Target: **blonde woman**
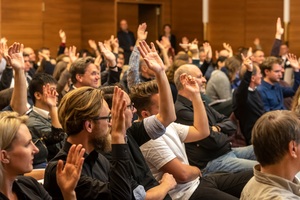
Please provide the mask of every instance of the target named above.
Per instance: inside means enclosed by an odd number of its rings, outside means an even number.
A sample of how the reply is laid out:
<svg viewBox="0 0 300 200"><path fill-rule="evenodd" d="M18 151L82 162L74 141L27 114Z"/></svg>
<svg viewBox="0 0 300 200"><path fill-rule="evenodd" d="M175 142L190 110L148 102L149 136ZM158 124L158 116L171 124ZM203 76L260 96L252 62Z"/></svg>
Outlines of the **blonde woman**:
<svg viewBox="0 0 300 200"><path fill-rule="evenodd" d="M2 112L0 115L0 200L8 199L12 200L19 199L52 199L50 195L47 192L34 178L26 176L20 176L26 173L31 172L33 168L33 159L35 154L39 151L33 142L31 135L26 125L27 116L19 116L19 114L15 112ZM70 151L64 168L62 160L58 162L57 172L57 181L63 193L64 199L76 199L75 191L74 191L81 173L84 150L81 144L77 146L73 145Z"/></svg>

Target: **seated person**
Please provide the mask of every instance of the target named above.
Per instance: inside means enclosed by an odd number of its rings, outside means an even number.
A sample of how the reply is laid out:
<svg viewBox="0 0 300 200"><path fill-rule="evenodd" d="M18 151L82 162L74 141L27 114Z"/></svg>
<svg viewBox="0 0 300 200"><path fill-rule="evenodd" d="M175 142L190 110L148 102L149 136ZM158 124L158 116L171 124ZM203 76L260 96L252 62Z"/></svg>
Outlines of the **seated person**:
<svg viewBox="0 0 300 200"><path fill-rule="evenodd" d="M57 108L57 97L58 95L56 91L56 80L51 76L47 74L43 73L38 73L32 80L29 86L29 91L34 103L32 110L29 114L27 125L32 135L33 139L35 143L39 149L39 153L35 155L33 164L35 168L46 168L46 163L56 155L62 147L65 136L66 136L58 119Z"/></svg>
<svg viewBox="0 0 300 200"><path fill-rule="evenodd" d="M300 83L300 79L299 64L295 55L289 54L288 58L290 62L290 64L294 71L294 83L292 87L285 87L280 85L279 83L282 76L282 64L280 59L275 57L268 57L264 60L260 66L261 71L263 75L263 79L261 85L257 88L262 98L264 106L264 111L278 110L282 110L286 109L284 105L284 97L292 97L295 93L298 88Z"/></svg>
<svg viewBox="0 0 300 200"><path fill-rule="evenodd" d="M139 148L142 145L151 139L155 139L158 138L165 133L165 129L171 122L175 120L174 104L172 102L172 97L168 81L165 72L163 63L156 51L154 45L151 45L151 49L144 41L139 43L139 50L147 65L153 72L156 78L158 87L161 94L157 101L161 106L157 107L157 114L148 118L132 124L133 115L136 111L128 95L124 94L124 99L126 102L127 107L125 113L126 122L125 127L126 127L127 143L130 148L130 171L132 179L131 184L133 196L134 199L152 199L171 199L167 192L175 187L176 183L172 175L165 173L159 181L154 178ZM110 102L113 95L112 94L109 89L105 88L104 91L104 96L108 103ZM111 153L105 154L108 159L111 159ZM153 83L151 80L150 84Z"/></svg>
<svg viewBox="0 0 300 200"><path fill-rule="evenodd" d="M125 106L123 100L123 94L117 89L115 90L112 111L108 108L107 104L103 98L101 90L90 87L81 87L69 92L64 96L58 109L58 113L59 119L64 129L68 135L63 147L60 151L48 164L45 171L44 184L45 188L54 199L61 199L62 195L57 184L56 170L58 160L66 161L68 152L71 151L72 144L81 144L86 151L82 173L80 178L76 187L76 194L78 199L131 199L130 175L128 171L129 165L129 161L128 146L125 142L125 132L124 125L125 121L124 114ZM112 161L110 162L97 151L107 151L108 148L111 148L112 154ZM112 125L111 134L110 136L109 129Z"/></svg>
<svg viewBox="0 0 300 200"><path fill-rule="evenodd" d="M261 77L262 77L260 69L257 64L253 64L249 57L243 58L244 59L242 68L240 72L240 77L243 79L238 87L234 92L233 99L233 107L234 113L239 122L242 134L244 135L247 145L251 145L251 135L252 129L255 123L260 116L264 114L264 109L262 100L260 94L257 90L257 86L261 85Z"/></svg>
<svg viewBox="0 0 300 200"><path fill-rule="evenodd" d="M159 138L147 142L140 147L151 170L155 178L158 180L162 179L164 173L168 173L172 174L178 183L176 187L172 190L169 193L173 199L237 199L239 196L243 187L252 176L251 169L247 172L241 172L235 175L229 174L215 175L209 176L199 179L202 176L199 168L192 166L190 166L185 152L183 142L187 142L196 140L200 140L206 137L209 133L209 128L206 116L205 109L199 94L199 88L195 81L191 76L183 75L182 78L185 82L184 87L187 87L192 99L195 110L195 118L197 119L204 118L204 120L198 120L191 126L187 126L175 123L171 123L166 129L166 133ZM158 99L161 94L158 94L158 89L156 84L150 82L146 83L142 83L132 88L131 96L134 103L135 103L140 119L147 119L148 116L155 115L159 107ZM229 187L234 189L229 189Z"/></svg>
<svg viewBox="0 0 300 200"><path fill-rule="evenodd" d="M41 199L39 200L51 199L51 197L43 187L42 185L37 182L34 178L27 176L21 176L21 175L32 171L33 156L40 151L34 144L30 133L26 125L27 116L19 116L18 113L6 111L0 113L0 184L0 199ZM57 181L62 191L64 199L76 199L75 191L74 191L81 173L84 150L81 145L77 145L76 150L74 145L68 156L67 162L63 168L63 162L59 161L56 174L57 174Z"/></svg>
<svg viewBox="0 0 300 200"><path fill-rule="evenodd" d="M251 169L257 163L255 157L252 146L236 148L231 148L231 144L228 136L232 134L236 131L236 126L230 119L219 113L205 103L204 103L208 120L210 133L208 137L203 140L187 143L185 145L186 150L190 164L201 169L204 176L210 173L218 171L233 172L237 172ZM176 114L177 118L175 122L187 125L192 125L195 120L204 120L202 119L194 119L194 107L193 107L190 94L183 88L183 84L180 76L185 73L194 77L195 77L200 89L205 79L200 70L194 65L183 65L176 70L174 77L175 83L178 90L178 96L175 105Z"/></svg>
<svg viewBox="0 0 300 200"><path fill-rule="evenodd" d="M255 154L259 163L253 168L254 176L243 189L241 197L242 200L258 200L262 199L266 200L277 199L300 199L299 186L300 182L295 176L300 170L299 164L300 148L299 144L300 142L300 129L299 116L291 111L278 110L276 111L272 111L265 114L260 118L257 121L253 128L252 137L252 142Z"/></svg>

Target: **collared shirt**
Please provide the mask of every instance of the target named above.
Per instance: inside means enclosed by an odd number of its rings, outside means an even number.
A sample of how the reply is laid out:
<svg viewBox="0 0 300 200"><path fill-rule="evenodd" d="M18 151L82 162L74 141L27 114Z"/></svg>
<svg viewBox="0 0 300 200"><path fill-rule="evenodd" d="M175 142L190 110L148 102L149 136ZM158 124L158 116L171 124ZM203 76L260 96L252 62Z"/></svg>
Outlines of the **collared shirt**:
<svg viewBox="0 0 300 200"><path fill-rule="evenodd" d="M46 119L50 119L49 111L47 111L43 109L33 106L32 110L39 114L40 115L44 118Z"/></svg>
<svg viewBox="0 0 300 200"><path fill-rule="evenodd" d="M286 87L282 86L278 83L274 83L273 85L263 80L260 86L258 86L257 90L259 91L264 104L264 109L265 111L278 110L282 110L286 109L283 103L284 98L286 97L290 97L294 95L296 90L297 90L300 83L300 72L294 72L295 78L293 87Z"/></svg>
<svg viewBox="0 0 300 200"><path fill-rule="evenodd" d="M246 185L243 190L241 196L241 200L258 200L262 199L266 200L270 199L283 199L281 200L290 199L300 200L300 184L296 177L293 181L290 181L281 177L266 173L262 173L260 165L256 165L253 169L254 173L254 177L250 179L250 180Z"/></svg>

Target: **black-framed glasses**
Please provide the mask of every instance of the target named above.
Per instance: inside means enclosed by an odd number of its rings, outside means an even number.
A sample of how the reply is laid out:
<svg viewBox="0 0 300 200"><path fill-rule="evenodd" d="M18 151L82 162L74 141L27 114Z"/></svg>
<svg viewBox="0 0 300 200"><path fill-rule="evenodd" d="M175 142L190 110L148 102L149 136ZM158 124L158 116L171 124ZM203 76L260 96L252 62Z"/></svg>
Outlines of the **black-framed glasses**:
<svg viewBox="0 0 300 200"><path fill-rule="evenodd" d="M94 120L107 120L107 122L110 122L112 117L110 112L108 115L109 116L99 116L91 119Z"/></svg>
<svg viewBox="0 0 300 200"><path fill-rule="evenodd" d="M127 105L127 109L128 108L132 111L134 111L135 107L134 108L134 103L129 104L131 105Z"/></svg>

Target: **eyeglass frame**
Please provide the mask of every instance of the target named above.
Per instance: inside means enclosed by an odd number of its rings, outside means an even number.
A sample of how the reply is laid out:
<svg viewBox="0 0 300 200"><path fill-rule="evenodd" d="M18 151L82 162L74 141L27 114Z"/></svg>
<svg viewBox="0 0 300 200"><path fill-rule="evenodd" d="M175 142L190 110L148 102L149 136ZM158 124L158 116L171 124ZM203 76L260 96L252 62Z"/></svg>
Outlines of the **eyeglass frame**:
<svg viewBox="0 0 300 200"><path fill-rule="evenodd" d="M104 119L108 121L106 122L111 122L112 116L110 112L108 115L109 116L100 116L92 118L92 120L104 120Z"/></svg>
<svg viewBox="0 0 300 200"><path fill-rule="evenodd" d="M134 103L132 102L131 101L130 105L125 106L130 109L132 111L134 111L135 107L134 108Z"/></svg>

